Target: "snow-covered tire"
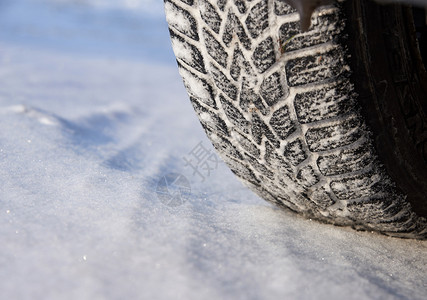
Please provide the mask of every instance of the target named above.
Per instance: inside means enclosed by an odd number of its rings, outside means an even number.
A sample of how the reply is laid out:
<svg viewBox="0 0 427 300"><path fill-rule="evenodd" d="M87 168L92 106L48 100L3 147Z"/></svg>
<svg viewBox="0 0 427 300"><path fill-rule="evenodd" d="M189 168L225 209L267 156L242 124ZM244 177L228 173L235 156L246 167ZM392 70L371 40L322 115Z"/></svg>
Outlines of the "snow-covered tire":
<svg viewBox="0 0 427 300"><path fill-rule="evenodd" d="M355 86L353 69L357 63L351 59L348 38L347 9L340 4L324 7L313 16L310 31L300 34L297 11L279 0L165 0L165 9L173 48L184 83L194 108L205 131L222 158L239 178L264 199L314 219L338 225L348 225L361 230L371 230L394 236L425 239L427 235L426 221L421 210L415 212L407 196L392 177L378 154L375 131L370 129L370 122L364 113L358 90Z"/></svg>

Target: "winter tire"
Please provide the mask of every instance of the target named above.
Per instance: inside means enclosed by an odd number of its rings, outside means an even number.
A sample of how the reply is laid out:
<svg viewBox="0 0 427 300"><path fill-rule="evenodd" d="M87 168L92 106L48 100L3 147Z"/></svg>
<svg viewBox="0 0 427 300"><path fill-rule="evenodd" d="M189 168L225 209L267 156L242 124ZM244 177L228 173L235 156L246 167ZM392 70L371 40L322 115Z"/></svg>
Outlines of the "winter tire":
<svg viewBox="0 0 427 300"><path fill-rule="evenodd" d="M426 163L427 157L426 102L422 83L426 75L416 48L409 9L396 6L380 7L374 4L355 0L323 7L313 15L310 30L301 34L298 13L284 2L279 0L165 0L165 9L173 48L181 75L193 106L205 131L222 158L241 180L264 199L314 219L338 225L352 226L357 229L376 231L392 236L425 239L427 235L426 217L427 213L426 200L427 188Z"/></svg>

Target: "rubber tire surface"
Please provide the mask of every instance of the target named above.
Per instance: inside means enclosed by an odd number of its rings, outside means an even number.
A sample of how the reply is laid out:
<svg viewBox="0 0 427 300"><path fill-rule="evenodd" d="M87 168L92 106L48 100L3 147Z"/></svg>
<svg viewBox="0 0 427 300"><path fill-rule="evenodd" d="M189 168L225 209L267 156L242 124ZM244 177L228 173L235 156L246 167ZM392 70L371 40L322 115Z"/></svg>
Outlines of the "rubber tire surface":
<svg viewBox="0 0 427 300"><path fill-rule="evenodd" d="M371 131L365 121L352 79L351 63L347 47L345 18L340 4L322 8L312 19L312 26L308 32L300 33L297 12L283 2L275 0L165 0L165 9L173 48L181 75L193 106L208 136L224 161L243 182L264 199L314 219L338 225L347 225L362 230L371 230L394 236L425 239L427 235L426 219L415 214L406 196L392 179L378 158Z"/></svg>

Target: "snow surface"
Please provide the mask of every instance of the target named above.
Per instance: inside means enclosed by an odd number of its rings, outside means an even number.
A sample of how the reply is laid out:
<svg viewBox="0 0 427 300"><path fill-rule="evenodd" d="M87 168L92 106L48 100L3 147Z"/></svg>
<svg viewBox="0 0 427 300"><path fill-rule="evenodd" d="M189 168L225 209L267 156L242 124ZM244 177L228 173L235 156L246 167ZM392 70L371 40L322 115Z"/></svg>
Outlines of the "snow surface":
<svg viewBox="0 0 427 300"><path fill-rule="evenodd" d="M191 160L198 145L209 151L213 151L192 109L175 64L160 1L32 0L2 0L0 7L0 299L427 299L427 242L384 237L378 234L320 224L273 207L252 193L239 182L223 163L214 164L215 156L210 155L212 170L202 169L197 174L183 159ZM185 202L178 206L165 205L157 193L163 177L170 173L181 173L191 185L191 194L171 185L170 192Z"/></svg>

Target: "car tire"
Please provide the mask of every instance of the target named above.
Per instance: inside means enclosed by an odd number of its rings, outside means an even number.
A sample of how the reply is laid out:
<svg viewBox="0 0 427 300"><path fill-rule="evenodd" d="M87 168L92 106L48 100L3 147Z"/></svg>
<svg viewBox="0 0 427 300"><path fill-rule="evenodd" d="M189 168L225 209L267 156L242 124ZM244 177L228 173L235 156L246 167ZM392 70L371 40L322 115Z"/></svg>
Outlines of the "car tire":
<svg viewBox="0 0 427 300"><path fill-rule="evenodd" d="M427 137L425 111L425 91L422 86L424 72L417 53L409 10L398 6L380 7L373 3L356 0L323 7L314 12L310 29L306 32L299 32L299 14L284 2L277 0L165 0L165 9L172 45L188 95L204 129L221 157L238 177L262 198L310 218L328 223L384 233L391 236L423 239L427 238L426 207L427 183L426 179ZM402 38L399 34L409 43L402 45Z"/></svg>

